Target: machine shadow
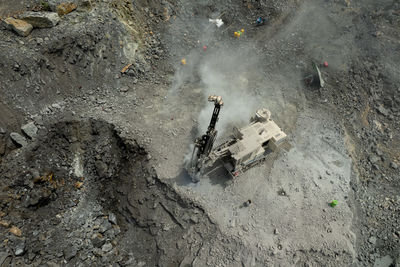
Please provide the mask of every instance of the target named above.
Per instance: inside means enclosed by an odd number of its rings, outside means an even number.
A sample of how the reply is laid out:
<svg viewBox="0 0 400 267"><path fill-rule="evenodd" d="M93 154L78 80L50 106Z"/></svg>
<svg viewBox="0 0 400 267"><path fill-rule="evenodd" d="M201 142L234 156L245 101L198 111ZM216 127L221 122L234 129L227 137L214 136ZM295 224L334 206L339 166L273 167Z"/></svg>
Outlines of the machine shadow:
<svg viewBox="0 0 400 267"><path fill-rule="evenodd" d="M211 167L210 167L205 170L205 174L202 176L201 180L205 179L209 179L209 183L212 185L218 185L224 188L228 186L228 185L232 183L232 179L230 178L229 174L223 167L216 164ZM196 186L198 183L193 182L191 177L185 168L182 168L180 172L173 180L178 186ZM202 181L198 182L201 183Z"/></svg>

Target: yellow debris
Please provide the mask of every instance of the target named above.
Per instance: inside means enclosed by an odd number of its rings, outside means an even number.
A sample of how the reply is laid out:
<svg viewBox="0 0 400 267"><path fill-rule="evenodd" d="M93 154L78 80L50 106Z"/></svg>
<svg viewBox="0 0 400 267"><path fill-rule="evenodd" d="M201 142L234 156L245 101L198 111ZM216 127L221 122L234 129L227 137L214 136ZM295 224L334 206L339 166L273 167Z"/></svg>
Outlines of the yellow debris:
<svg viewBox="0 0 400 267"><path fill-rule="evenodd" d="M181 62L182 65L186 65L186 59L182 59Z"/></svg>
<svg viewBox="0 0 400 267"><path fill-rule="evenodd" d="M76 189L80 189L83 185L83 182L76 182L74 186L75 186Z"/></svg>
<svg viewBox="0 0 400 267"><path fill-rule="evenodd" d="M127 70L132 64L131 63L129 64L124 67L123 68L121 71L121 73L125 73Z"/></svg>
<svg viewBox="0 0 400 267"><path fill-rule="evenodd" d="M241 29L241 32L244 33L244 29Z"/></svg>

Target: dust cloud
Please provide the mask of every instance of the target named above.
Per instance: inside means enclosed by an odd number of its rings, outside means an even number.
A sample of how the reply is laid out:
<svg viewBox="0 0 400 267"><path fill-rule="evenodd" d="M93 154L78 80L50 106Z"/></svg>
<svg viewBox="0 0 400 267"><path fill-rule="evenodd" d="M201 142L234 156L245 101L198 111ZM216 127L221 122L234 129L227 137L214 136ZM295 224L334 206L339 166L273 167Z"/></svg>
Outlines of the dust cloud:
<svg viewBox="0 0 400 267"><path fill-rule="evenodd" d="M256 73L259 65L258 59L252 49L244 44L238 45L233 42L240 42L240 40L231 39L214 41L213 36L223 29L218 28L214 25L208 25L204 30L200 39L208 41L201 41L208 44L205 52L201 44L186 55L182 56L186 61L186 65L182 65L178 67L175 73L170 91L169 96L177 94L180 89L183 85L189 84L189 88L193 86L200 88L205 100L211 94L222 96L224 106L222 107L219 120L217 124L217 129L220 134L230 129L229 126L239 124L246 124L259 106L258 104L257 97L253 94L251 76ZM205 132L209 123L214 105L206 102L204 108L199 112L198 123L198 129L200 133Z"/></svg>

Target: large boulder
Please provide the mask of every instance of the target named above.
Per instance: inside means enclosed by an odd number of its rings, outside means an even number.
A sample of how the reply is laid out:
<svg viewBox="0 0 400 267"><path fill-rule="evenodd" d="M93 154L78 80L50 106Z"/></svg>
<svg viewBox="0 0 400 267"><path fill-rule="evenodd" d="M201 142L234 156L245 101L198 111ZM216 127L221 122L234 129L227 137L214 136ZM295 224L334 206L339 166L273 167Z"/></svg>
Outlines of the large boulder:
<svg viewBox="0 0 400 267"><path fill-rule="evenodd" d="M61 16L69 13L73 11L77 8L77 5L75 3L69 2L64 2L57 6L56 10L58 14L59 15Z"/></svg>
<svg viewBox="0 0 400 267"><path fill-rule="evenodd" d="M25 37L29 35L33 28L33 26L25 21L17 19L11 18L6 18L4 21L5 24L7 29L15 31L15 32L21 36Z"/></svg>
<svg viewBox="0 0 400 267"><path fill-rule="evenodd" d="M76 8L86 8L91 6L91 1L89 0L47 0L47 2L51 10L55 12L58 12L60 6L69 6L69 8L75 6L76 6ZM72 10L68 12L68 13L76 9L74 8ZM61 15L63 14L58 13Z"/></svg>
<svg viewBox="0 0 400 267"><path fill-rule="evenodd" d="M22 145L22 147L27 145L28 143L26 139L21 135L17 133L13 132L11 134L10 132L10 137L14 143L15 143L19 146L21 147Z"/></svg>
<svg viewBox="0 0 400 267"><path fill-rule="evenodd" d="M29 23L34 27L39 28L48 28L56 26L60 20L60 18L58 14L54 12L36 12L28 11L19 16L21 17L20 18Z"/></svg>
<svg viewBox="0 0 400 267"><path fill-rule="evenodd" d="M29 122L31 123L26 124L21 127L22 132L31 139L34 139L37 135L38 129L34 123L33 122Z"/></svg>

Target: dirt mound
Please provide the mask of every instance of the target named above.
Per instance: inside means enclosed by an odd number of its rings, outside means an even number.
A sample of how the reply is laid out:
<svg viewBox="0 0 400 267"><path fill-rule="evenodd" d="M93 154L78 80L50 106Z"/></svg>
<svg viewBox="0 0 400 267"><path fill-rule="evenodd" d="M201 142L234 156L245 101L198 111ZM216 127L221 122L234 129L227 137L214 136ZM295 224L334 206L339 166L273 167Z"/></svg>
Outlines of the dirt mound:
<svg viewBox="0 0 400 267"><path fill-rule="evenodd" d="M159 181L156 175L148 166L145 151L134 143L128 142L121 138L113 126L103 121L86 120L61 122L54 124L40 134L37 142L32 143L25 150L16 150L3 160L0 166L0 173L3 178L1 214L1 235L7 237L7 242L3 243L2 255L9 255L5 262L9 264L57 262L64 260L72 264L103 265L115 262L125 265L135 264L152 266L162 263L178 266L184 258L191 257L192 250L197 253L202 243L218 231L200 208L178 196L173 189Z"/></svg>

